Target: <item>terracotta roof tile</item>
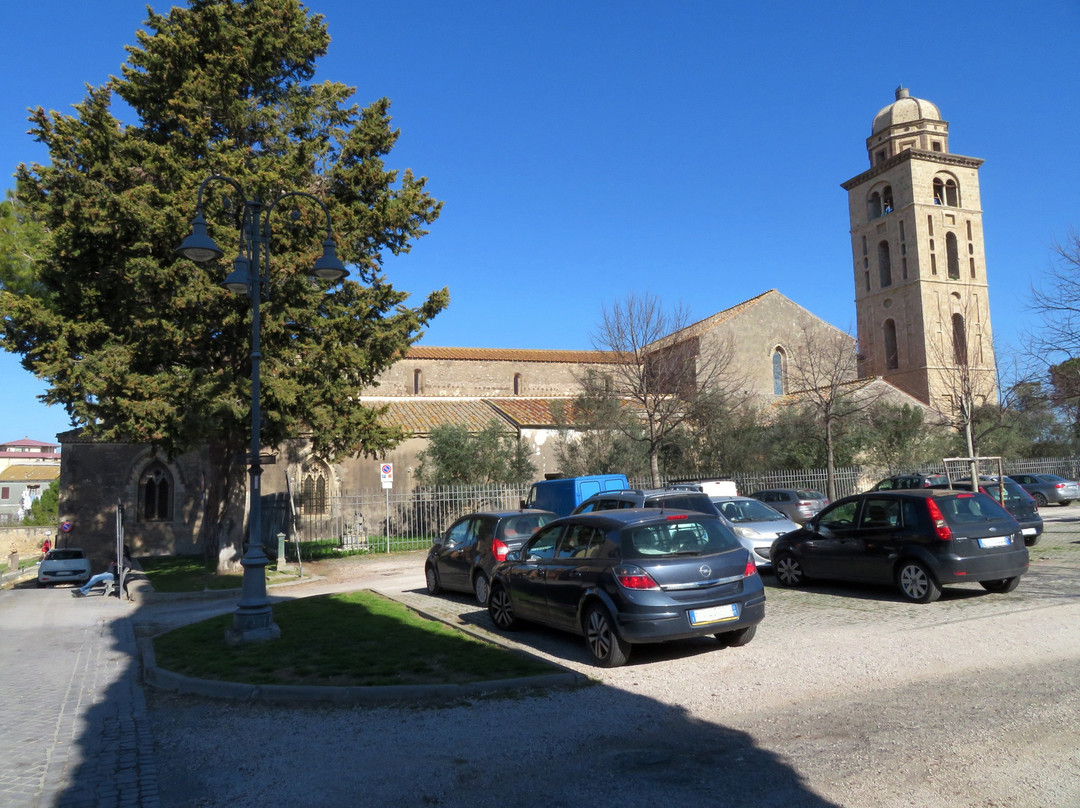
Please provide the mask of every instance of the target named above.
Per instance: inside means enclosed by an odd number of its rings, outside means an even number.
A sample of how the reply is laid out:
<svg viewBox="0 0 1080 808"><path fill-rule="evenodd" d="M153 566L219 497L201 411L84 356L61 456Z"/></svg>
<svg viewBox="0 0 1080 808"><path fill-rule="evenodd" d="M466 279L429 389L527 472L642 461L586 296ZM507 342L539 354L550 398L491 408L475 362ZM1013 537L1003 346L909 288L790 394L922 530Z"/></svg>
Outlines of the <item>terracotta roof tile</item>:
<svg viewBox="0 0 1080 808"><path fill-rule="evenodd" d="M477 432L483 429L493 420L503 420L497 412L485 402L480 400L468 400L410 399L389 402L387 413L380 419L389 426L397 426L413 434L429 434L434 427L444 424L456 424L465 426L470 432Z"/></svg>
<svg viewBox="0 0 1080 808"><path fill-rule="evenodd" d="M452 360L535 362L550 363L607 364L614 362L611 352L588 350L577 351L569 350L549 350L486 348L469 348L414 346L408 349L406 357L414 359Z"/></svg>

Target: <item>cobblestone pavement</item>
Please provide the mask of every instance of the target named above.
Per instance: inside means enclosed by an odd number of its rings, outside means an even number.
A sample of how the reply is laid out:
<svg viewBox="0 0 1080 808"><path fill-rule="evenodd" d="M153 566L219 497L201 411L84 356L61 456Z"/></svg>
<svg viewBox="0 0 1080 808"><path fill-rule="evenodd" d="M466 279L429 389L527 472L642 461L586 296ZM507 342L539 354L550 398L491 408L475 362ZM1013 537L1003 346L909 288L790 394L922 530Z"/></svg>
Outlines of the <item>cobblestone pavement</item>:
<svg viewBox="0 0 1080 808"><path fill-rule="evenodd" d="M75 599L64 589L19 588L0 592L0 645L3 662L0 697L0 804L6 806L158 806L159 800L152 736L143 692L137 680L134 634L130 617L134 607L117 599L97 596Z"/></svg>

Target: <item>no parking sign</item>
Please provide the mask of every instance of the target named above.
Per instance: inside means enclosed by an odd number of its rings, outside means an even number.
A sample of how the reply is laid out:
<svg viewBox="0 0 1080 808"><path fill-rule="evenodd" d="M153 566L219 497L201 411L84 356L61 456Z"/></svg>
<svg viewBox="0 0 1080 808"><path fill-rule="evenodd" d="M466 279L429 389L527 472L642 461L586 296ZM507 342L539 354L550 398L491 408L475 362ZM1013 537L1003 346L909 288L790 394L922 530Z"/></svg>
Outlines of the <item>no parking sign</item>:
<svg viewBox="0 0 1080 808"><path fill-rule="evenodd" d="M389 463L383 463L380 467L382 486L385 489L392 488L393 480L393 464Z"/></svg>

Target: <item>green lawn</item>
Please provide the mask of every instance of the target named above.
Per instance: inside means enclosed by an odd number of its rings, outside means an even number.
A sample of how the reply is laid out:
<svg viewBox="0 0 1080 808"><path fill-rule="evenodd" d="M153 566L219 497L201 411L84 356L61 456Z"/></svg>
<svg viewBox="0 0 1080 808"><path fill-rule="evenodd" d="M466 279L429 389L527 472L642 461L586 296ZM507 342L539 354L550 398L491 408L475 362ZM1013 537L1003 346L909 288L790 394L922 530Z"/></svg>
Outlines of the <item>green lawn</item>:
<svg viewBox="0 0 1080 808"><path fill-rule="evenodd" d="M242 586L242 573L216 575L201 556L190 556L142 557L137 560L156 592L192 592L209 590L238 589ZM277 573L272 566L266 568L267 584L296 580L299 576L295 573Z"/></svg>
<svg viewBox="0 0 1080 808"><path fill-rule="evenodd" d="M231 646L223 638L233 619L232 613L172 631L153 640L158 666L191 677L255 684L298 684L344 686L400 685L460 683L556 673L559 668L477 639L437 621L427 619L398 603L368 591L304 598L274 606L274 619L281 630L280 640Z"/></svg>

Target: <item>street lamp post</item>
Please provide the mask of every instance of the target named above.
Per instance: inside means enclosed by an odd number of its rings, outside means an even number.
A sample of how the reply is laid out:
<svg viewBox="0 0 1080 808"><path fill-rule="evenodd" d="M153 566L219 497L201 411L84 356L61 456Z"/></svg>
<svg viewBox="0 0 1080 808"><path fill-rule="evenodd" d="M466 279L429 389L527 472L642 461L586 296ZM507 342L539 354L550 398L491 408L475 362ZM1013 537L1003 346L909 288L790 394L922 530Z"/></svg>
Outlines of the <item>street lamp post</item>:
<svg viewBox="0 0 1080 808"><path fill-rule="evenodd" d="M210 182L225 182L234 188L243 204L240 247L231 272L221 284L231 292L247 294L251 301L252 323L251 352L251 430L249 480L249 519L248 542L242 558L243 574L242 590L232 629L227 632L227 640L234 643L264 641L280 637L280 630L273 620L272 609L266 592L265 569L269 562L262 545L260 431L261 423L260 400L260 302L269 285L270 216L277 205L285 199L301 197L314 201L324 212L326 219L326 237L323 243L323 253L308 274L318 279L333 283L346 277L348 272L336 255L328 209L319 199L305 192L287 192L265 205L256 198L248 201L236 179L220 175L212 175L202 182L198 191L196 213L192 221L192 232L177 249L178 253L193 261L202 262L219 259L225 254L208 234L203 212L203 193Z"/></svg>

